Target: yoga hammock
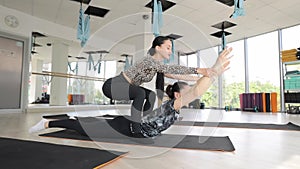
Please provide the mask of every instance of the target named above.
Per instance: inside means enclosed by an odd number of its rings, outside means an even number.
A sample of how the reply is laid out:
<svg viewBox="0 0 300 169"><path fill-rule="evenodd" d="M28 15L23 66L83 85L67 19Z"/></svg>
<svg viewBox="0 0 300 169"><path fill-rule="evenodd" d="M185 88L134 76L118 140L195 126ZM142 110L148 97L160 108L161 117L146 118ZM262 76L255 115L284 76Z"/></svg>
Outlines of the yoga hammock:
<svg viewBox="0 0 300 169"><path fill-rule="evenodd" d="M91 67L94 66L94 61L92 57L92 55L90 52L88 58L89 70L91 70Z"/></svg>
<svg viewBox="0 0 300 169"><path fill-rule="evenodd" d="M82 47L85 46L85 45L88 40L90 33L90 17L88 14L85 18L84 27L84 31L83 38L81 42L81 45Z"/></svg>
<svg viewBox="0 0 300 169"><path fill-rule="evenodd" d="M94 64L94 61L91 53L89 53L88 61L89 67L89 69L90 71L93 66L93 70L96 71L98 66L98 74L100 74L101 70L101 65L102 57L102 53L100 53L100 58L97 63L98 64Z"/></svg>
<svg viewBox="0 0 300 169"><path fill-rule="evenodd" d="M237 18L239 16L244 16L245 14L244 8L243 6L244 0L234 0L234 13L229 17L232 18Z"/></svg>
<svg viewBox="0 0 300 169"><path fill-rule="evenodd" d="M90 33L90 17L88 14L84 19L84 14L82 8L82 2L80 5L79 16L79 18L77 30L77 39L81 40L81 47L85 46L86 43L89 37Z"/></svg>
<svg viewBox="0 0 300 169"><path fill-rule="evenodd" d="M153 19L152 30L155 37L159 36L160 34L160 28L161 28L163 24L162 15L162 5L160 1L154 0L153 3Z"/></svg>
<svg viewBox="0 0 300 169"><path fill-rule="evenodd" d="M225 49L226 45L226 37L225 32L223 32L222 37L222 51Z"/></svg>
<svg viewBox="0 0 300 169"><path fill-rule="evenodd" d="M125 61L124 71L125 70L127 70L130 66L128 56L126 56Z"/></svg>
<svg viewBox="0 0 300 169"><path fill-rule="evenodd" d="M68 66L71 72L78 74L78 63L77 61L76 65L74 69L72 69L71 64L72 63L68 62Z"/></svg>
<svg viewBox="0 0 300 169"><path fill-rule="evenodd" d="M225 22L223 22L222 25L222 33L221 42L222 52L225 48L226 46L226 34L224 30L225 30Z"/></svg>
<svg viewBox="0 0 300 169"><path fill-rule="evenodd" d="M84 33L84 22L83 18L84 20L83 16L84 18L82 7L82 2L80 5L79 15L79 19L77 29L77 39L82 40L82 36Z"/></svg>

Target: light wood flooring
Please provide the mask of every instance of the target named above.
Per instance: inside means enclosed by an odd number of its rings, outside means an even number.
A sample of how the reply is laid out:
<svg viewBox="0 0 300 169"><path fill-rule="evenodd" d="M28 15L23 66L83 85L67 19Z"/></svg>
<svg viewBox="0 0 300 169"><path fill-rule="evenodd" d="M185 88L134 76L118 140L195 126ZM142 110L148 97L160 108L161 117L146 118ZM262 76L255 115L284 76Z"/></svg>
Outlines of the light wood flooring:
<svg viewBox="0 0 300 169"><path fill-rule="evenodd" d="M300 131L265 130L261 129L240 129L236 128L204 127L173 126L164 133L173 134L178 134L214 136L229 136L236 150L233 152L219 152L194 150L156 148L150 147L121 145L117 144L106 144L102 143L50 138L37 136L39 134L29 134L28 129L40 120L42 115L67 113L71 115L80 116L94 116L106 114L128 114L130 110L125 108L119 109L108 109L102 110L100 105L97 110L91 111L82 111L78 110L63 112L51 112L50 109L40 110L28 113L0 112L0 136L3 137L15 138L60 144L80 146L122 151L129 151L129 153L124 157L104 167L104 169L300 169ZM291 115L283 113L262 113L231 111L227 112L220 110L213 110L207 109L203 110L187 109L181 109L182 120L201 121L229 122L270 123L281 124L291 122L300 125L300 115ZM49 129L44 132L54 131L58 129Z"/></svg>

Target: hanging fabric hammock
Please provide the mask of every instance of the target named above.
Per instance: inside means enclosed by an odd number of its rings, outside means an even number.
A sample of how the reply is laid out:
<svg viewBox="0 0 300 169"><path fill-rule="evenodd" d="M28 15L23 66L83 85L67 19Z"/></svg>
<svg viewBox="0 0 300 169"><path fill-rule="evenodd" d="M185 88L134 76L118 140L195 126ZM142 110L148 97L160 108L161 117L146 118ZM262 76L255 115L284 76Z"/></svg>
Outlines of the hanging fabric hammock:
<svg viewBox="0 0 300 169"><path fill-rule="evenodd" d="M153 12L152 17L153 15L152 22L153 22L152 25L152 30L155 37L159 36L160 34L160 30L163 24L162 15L162 5L160 1L154 0L153 3Z"/></svg>
<svg viewBox="0 0 300 169"><path fill-rule="evenodd" d="M84 31L83 36L81 41L81 45L82 47L85 46L86 42L87 42L90 35L90 17L88 14L85 18L84 23Z"/></svg>
<svg viewBox="0 0 300 169"><path fill-rule="evenodd" d="M88 58L88 63L89 67L88 67L89 69L90 71L93 66L94 68L94 61L91 53L90 52Z"/></svg>
<svg viewBox="0 0 300 169"><path fill-rule="evenodd" d="M77 40L78 38L81 42L81 47L85 46L86 42L87 42L90 35L90 17L88 14L84 19L84 15L82 7L82 2L80 5L79 15L79 19L77 29Z"/></svg>
<svg viewBox="0 0 300 169"><path fill-rule="evenodd" d="M68 66L71 72L78 74L78 62L76 62L76 65L74 69L72 69L71 64L72 63L68 62Z"/></svg>
<svg viewBox="0 0 300 169"><path fill-rule="evenodd" d="M227 41L226 43L226 35L224 31L223 30L222 39L222 45L221 43L222 47L222 51L225 49Z"/></svg>
<svg viewBox="0 0 300 169"><path fill-rule="evenodd" d="M84 33L84 18L82 6L82 2L80 5L79 15L79 19L77 29L77 39L82 40L82 36Z"/></svg>
<svg viewBox="0 0 300 169"><path fill-rule="evenodd" d="M243 16L245 15L244 4L243 6L244 0L234 0L234 13L229 17L232 18L237 18L239 16Z"/></svg>
<svg viewBox="0 0 300 169"><path fill-rule="evenodd" d="M125 61L124 71L127 70L130 66L130 65L129 61L128 56L126 56Z"/></svg>

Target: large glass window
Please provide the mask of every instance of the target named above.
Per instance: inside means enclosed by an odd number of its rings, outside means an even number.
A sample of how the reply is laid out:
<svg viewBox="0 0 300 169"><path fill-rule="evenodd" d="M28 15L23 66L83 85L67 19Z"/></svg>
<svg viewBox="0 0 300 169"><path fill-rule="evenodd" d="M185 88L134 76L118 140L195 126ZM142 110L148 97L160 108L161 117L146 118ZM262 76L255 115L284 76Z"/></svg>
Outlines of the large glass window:
<svg viewBox="0 0 300 169"><path fill-rule="evenodd" d="M254 37L248 39L248 55L249 77L249 91L252 93L258 93L263 92L267 93L276 92L278 97L277 100L279 108L280 104L280 72L279 57L278 36L278 32L276 31L270 33Z"/></svg>
<svg viewBox="0 0 300 169"><path fill-rule="evenodd" d="M80 62L76 63L76 62L71 63L72 67L75 67L77 63L78 65L78 74L81 75L89 77L95 77L95 80L73 79L69 79L68 89L68 93L77 94L81 94L85 95L85 101L86 103L95 104L107 104L109 103L109 99L104 96L102 92L102 86L104 82L104 80L109 78L115 76L116 70L116 61L102 61L96 65L94 69L93 66L90 70L88 67L88 63L86 62ZM73 72L68 72L71 73Z"/></svg>
<svg viewBox="0 0 300 169"><path fill-rule="evenodd" d="M282 30L282 46L283 50L286 50L298 48L300 47L300 43L299 39L300 35L300 25L299 25L297 26L296 26L285 29Z"/></svg>
<svg viewBox="0 0 300 169"><path fill-rule="evenodd" d="M217 81L216 81L201 98L201 102L203 102L204 103L206 107L219 107L218 100L219 96L218 87L219 86ZM218 47L213 47L215 48L204 49L206 50L200 50L199 54L200 56L200 67L208 68L212 66L215 62L218 56Z"/></svg>
<svg viewBox="0 0 300 169"><path fill-rule="evenodd" d="M187 56L188 61L186 62L188 63L188 67L198 67L198 58L197 53L194 53Z"/></svg>
<svg viewBox="0 0 300 169"><path fill-rule="evenodd" d="M285 94L285 101L283 102L287 103L282 107L285 107L285 110L289 110L288 106L292 105L295 106L299 106L299 98L297 102L290 96L293 96L298 95L294 93L299 93L300 89L298 85L296 85L300 83L300 79L299 75L286 75L287 72L291 72L300 71L300 59L298 62L294 62L295 64L290 63L286 64L287 63L283 64L284 82L284 93L292 93L290 94ZM285 29L282 30L282 46L283 50L288 50L295 49L300 47L300 43L299 39L300 33L300 25L299 25L297 26L296 26ZM296 56L291 56L288 57L291 58L291 61L294 60L296 61ZM284 56L285 58L288 56Z"/></svg>
<svg viewBox="0 0 300 169"><path fill-rule="evenodd" d="M223 76L223 91L222 98L223 102L222 103L222 107L227 106L231 106L234 108L240 108L239 95L240 94L245 92L245 78L244 49L244 40L243 40L235 42L231 43L230 43L226 46L232 47L233 49L232 53L233 57L231 60L230 69L225 72Z"/></svg>
<svg viewBox="0 0 300 169"><path fill-rule="evenodd" d="M189 65L188 64L187 55L182 55L178 58L180 58L179 61L180 63L178 64L185 66Z"/></svg>

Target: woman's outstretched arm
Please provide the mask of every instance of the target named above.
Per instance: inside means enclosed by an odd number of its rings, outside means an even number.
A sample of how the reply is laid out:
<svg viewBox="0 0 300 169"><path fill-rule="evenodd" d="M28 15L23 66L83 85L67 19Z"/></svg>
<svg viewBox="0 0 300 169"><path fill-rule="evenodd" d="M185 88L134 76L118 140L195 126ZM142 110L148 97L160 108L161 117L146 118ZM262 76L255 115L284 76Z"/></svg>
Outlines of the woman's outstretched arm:
<svg viewBox="0 0 300 169"><path fill-rule="evenodd" d="M199 80L200 77L196 76L188 75L184 74L186 75L176 74L165 74L165 77L173 79L181 80L186 81L195 81Z"/></svg>
<svg viewBox="0 0 300 169"><path fill-rule="evenodd" d="M197 80L196 84L191 87L191 89L180 97L175 100L174 105L175 110L179 110L182 106L187 104L191 102L200 96L201 96L205 93L215 80L216 79L224 72L229 69L230 60L231 56L230 54L232 50L232 48L226 48L219 56L216 61L216 62L210 70L209 75L210 76L204 76Z"/></svg>

